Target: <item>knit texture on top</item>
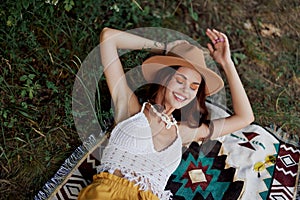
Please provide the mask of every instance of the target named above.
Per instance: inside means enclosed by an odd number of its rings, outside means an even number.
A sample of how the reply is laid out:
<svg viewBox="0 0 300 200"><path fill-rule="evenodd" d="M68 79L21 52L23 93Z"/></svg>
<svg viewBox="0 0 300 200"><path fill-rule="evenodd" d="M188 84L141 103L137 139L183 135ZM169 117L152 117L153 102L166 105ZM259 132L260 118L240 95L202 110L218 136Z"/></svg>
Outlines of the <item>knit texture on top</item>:
<svg viewBox="0 0 300 200"><path fill-rule="evenodd" d="M101 164L98 168L98 173L105 171L112 173L117 169L121 171L125 178L136 183L140 188L142 190L150 190L161 199L165 200L171 198L172 194L170 191L164 191L164 189L170 176L180 163L182 143L180 136L177 134L176 140L168 147L160 151L156 151L153 143L151 129L148 121L143 112L144 108L144 104L141 112L119 123L112 132L107 146L104 150L102 155Z"/></svg>

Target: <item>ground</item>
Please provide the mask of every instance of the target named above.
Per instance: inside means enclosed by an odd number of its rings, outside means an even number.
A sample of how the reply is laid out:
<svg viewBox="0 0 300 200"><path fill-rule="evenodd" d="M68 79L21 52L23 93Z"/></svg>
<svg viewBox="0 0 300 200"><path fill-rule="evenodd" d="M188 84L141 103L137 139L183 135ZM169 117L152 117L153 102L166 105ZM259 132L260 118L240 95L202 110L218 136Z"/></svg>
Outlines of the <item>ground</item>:
<svg viewBox="0 0 300 200"><path fill-rule="evenodd" d="M12 3L7 0L0 5L1 26L0 37L1 54L0 83L0 120L1 124L0 169L0 199L32 199L37 192L81 142L77 133L72 116L72 90L76 74L82 62L88 54L98 43L100 30L107 26L124 30L140 27L150 26L163 27L179 31L198 41L208 41L203 32L207 27L219 29L227 34L231 43L232 54L242 81L252 104L255 115L255 122L263 126L277 125L295 139L300 135L300 100L300 72L299 67L300 45L300 3L296 0L219 1L215 0L149 1L134 0L130 1L102 1L92 0L81 2L70 0L52 0L39 3L27 0ZM107 107L101 107L98 117L104 117L110 114ZM136 60L132 59L128 65L134 65Z"/></svg>

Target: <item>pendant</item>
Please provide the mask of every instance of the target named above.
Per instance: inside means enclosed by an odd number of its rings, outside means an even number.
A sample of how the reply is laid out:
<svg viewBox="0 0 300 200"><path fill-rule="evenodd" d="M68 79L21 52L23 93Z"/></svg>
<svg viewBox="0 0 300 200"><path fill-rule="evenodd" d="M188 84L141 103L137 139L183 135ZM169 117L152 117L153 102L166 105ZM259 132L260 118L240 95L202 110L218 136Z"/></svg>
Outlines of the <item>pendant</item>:
<svg viewBox="0 0 300 200"><path fill-rule="evenodd" d="M161 113L156 110L155 107L150 104L151 107L153 111L157 116L161 118L161 119L166 125L165 124L166 129L169 129L173 126L171 125L175 125L176 127L177 122L173 116L171 116L171 118L164 113Z"/></svg>
<svg viewBox="0 0 300 200"><path fill-rule="evenodd" d="M167 122L166 125L166 129L170 129L172 125L170 122Z"/></svg>

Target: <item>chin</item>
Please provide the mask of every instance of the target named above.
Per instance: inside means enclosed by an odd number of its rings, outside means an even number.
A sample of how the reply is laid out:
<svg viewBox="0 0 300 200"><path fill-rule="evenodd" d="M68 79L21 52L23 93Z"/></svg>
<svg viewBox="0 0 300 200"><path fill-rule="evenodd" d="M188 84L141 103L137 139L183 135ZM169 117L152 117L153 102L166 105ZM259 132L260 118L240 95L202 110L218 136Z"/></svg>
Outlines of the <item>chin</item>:
<svg viewBox="0 0 300 200"><path fill-rule="evenodd" d="M173 101L171 105L172 105L172 107L176 109L180 109L187 105L189 105L187 104L191 102L190 101L186 101L188 100L181 102L179 102L175 100L176 101Z"/></svg>

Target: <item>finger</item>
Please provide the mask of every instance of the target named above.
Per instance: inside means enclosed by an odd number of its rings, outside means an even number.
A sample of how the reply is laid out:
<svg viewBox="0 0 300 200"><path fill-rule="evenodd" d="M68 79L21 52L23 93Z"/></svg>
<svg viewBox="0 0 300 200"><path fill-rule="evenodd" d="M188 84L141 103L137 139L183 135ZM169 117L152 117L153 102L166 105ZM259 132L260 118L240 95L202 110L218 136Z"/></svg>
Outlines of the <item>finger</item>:
<svg viewBox="0 0 300 200"><path fill-rule="evenodd" d="M209 37L213 44L218 38L218 37L211 29L207 29L206 33L208 37Z"/></svg>
<svg viewBox="0 0 300 200"><path fill-rule="evenodd" d="M217 31L219 30L213 29L212 32L218 37L222 36L221 35L220 33L222 32Z"/></svg>
<svg viewBox="0 0 300 200"><path fill-rule="evenodd" d="M224 40L228 41L228 38L226 34L222 32L219 32L219 37L223 38Z"/></svg>
<svg viewBox="0 0 300 200"><path fill-rule="evenodd" d="M224 33L220 33L221 37L222 37L223 41L227 47L228 45L229 47L229 42L228 38Z"/></svg>
<svg viewBox="0 0 300 200"><path fill-rule="evenodd" d="M207 46L210 53L212 55L215 50L214 50L213 46L209 43L208 42Z"/></svg>
<svg viewBox="0 0 300 200"><path fill-rule="evenodd" d="M169 45L174 46L181 44L188 43L188 41L184 40L175 40L177 41L170 42Z"/></svg>
<svg viewBox="0 0 300 200"><path fill-rule="evenodd" d="M189 42L185 40L180 40L179 39L178 44L183 44L184 43L189 44Z"/></svg>
<svg viewBox="0 0 300 200"><path fill-rule="evenodd" d="M220 37L222 37L225 41L229 41L228 40L227 36L223 33L220 32Z"/></svg>
<svg viewBox="0 0 300 200"><path fill-rule="evenodd" d="M216 35L218 38L216 41L216 43L223 42L224 42L228 43L228 39L226 35L223 33L215 29L213 29L213 31Z"/></svg>
<svg viewBox="0 0 300 200"><path fill-rule="evenodd" d="M225 41L225 39L222 34L222 33L218 31L215 29L212 30L208 29L207 32L207 34L211 40L214 45L218 45L216 44L221 43Z"/></svg>

